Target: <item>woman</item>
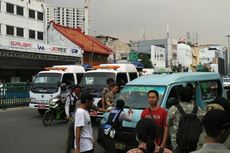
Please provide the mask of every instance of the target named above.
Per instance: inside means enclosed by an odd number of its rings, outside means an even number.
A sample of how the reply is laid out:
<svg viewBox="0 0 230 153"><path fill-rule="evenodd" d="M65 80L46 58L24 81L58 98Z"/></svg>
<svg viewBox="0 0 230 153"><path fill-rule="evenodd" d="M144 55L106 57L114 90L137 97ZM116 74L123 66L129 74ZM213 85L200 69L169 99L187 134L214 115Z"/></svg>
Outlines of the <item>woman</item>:
<svg viewBox="0 0 230 153"><path fill-rule="evenodd" d="M172 153L171 151L165 148L166 149L159 149L160 147L153 141L155 140L157 136L156 131L156 125L152 119L147 118L143 118L137 123L136 128L136 136L139 143L138 147L134 149L129 150L127 153L158 153L156 152L163 153Z"/></svg>

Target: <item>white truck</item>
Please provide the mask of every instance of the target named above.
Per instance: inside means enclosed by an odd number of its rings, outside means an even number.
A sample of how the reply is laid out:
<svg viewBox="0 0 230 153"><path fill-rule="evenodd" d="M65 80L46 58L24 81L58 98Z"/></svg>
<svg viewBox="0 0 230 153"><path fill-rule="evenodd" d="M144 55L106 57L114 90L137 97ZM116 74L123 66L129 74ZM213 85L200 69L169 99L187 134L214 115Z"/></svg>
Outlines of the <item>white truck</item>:
<svg viewBox="0 0 230 153"><path fill-rule="evenodd" d="M84 67L77 65L55 65L57 66L50 67L46 67L44 71L40 71L36 76L33 83L32 83L30 91L30 95L31 101L29 105L32 108L38 109L39 114L44 114L44 113L48 108L49 100L54 97L58 96L61 92L61 87L57 84L61 83L65 83L68 87L68 85L75 85L79 84L79 83L85 72L85 71Z"/></svg>
<svg viewBox="0 0 230 153"><path fill-rule="evenodd" d="M135 79L140 76L139 75L136 68L133 64L101 64L98 66L94 66L93 68L94 70L87 71L83 77L79 85L83 88L82 90L86 89L90 89L93 90L94 94L94 104L98 106L98 107L102 107L101 106L100 102L102 97L102 92L103 88L107 86L106 84L106 80L109 78L113 78L121 87L125 85L126 83L131 81L131 80ZM91 112L90 110L90 114L92 118L93 119L94 119L98 117L102 118L102 113L98 112L92 110Z"/></svg>

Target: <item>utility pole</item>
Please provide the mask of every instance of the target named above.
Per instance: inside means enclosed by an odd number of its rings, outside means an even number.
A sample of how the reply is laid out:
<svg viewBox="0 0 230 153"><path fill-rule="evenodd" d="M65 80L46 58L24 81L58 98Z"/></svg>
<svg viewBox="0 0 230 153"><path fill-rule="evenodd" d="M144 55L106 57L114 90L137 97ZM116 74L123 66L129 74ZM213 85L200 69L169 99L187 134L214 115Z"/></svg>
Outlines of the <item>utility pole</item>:
<svg viewBox="0 0 230 153"><path fill-rule="evenodd" d="M228 40L228 44L227 53L227 74L229 74L230 70L229 71L230 65L230 34L226 35L226 36Z"/></svg>

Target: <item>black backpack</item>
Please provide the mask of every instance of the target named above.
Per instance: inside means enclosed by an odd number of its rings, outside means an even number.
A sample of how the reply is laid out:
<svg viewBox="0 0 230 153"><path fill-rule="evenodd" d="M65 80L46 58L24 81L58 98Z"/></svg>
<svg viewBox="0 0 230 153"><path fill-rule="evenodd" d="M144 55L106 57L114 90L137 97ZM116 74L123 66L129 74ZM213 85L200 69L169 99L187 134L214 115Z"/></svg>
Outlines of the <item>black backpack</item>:
<svg viewBox="0 0 230 153"><path fill-rule="evenodd" d="M179 149L184 152L188 152L196 150L198 141L199 141L199 137L202 131L202 123L198 117L197 118L197 114L198 108L196 104L195 104L193 109L191 113L186 114L182 107L178 104L179 105L175 105L178 110L182 115L182 116L180 119L178 129L176 136L176 141Z"/></svg>

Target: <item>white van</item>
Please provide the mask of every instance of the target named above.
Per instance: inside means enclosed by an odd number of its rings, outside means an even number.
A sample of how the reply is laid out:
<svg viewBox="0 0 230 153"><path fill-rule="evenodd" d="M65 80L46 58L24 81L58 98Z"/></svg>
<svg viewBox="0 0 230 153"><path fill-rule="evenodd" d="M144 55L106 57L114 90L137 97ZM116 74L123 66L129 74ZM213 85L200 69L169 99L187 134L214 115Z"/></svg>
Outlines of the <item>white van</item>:
<svg viewBox="0 0 230 153"><path fill-rule="evenodd" d="M40 114L43 114L48 107L48 103L50 99L59 95L60 95L61 90L59 86L58 87L58 82L64 83L68 86L69 85L74 85L79 84L79 83L85 72L85 70L82 66L76 65L58 65L56 66L50 67L46 67L44 71L40 71L36 76L30 90L30 95L31 101L29 105L32 108L36 108Z"/></svg>
<svg viewBox="0 0 230 153"><path fill-rule="evenodd" d="M125 84L138 77L139 77L136 67L132 64L101 64L98 66L94 66L93 68L94 70L87 71L83 77L79 85L84 89L85 88L90 89L94 91L95 98L94 99L94 104L95 104L100 107L98 104L98 103L101 99L102 95L102 92L103 88L107 86L106 84L106 80L109 78L113 78L121 87L125 85ZM102 117L101 114L97 114L100 112L91 112L91 116L100 117Z"/></svg>

